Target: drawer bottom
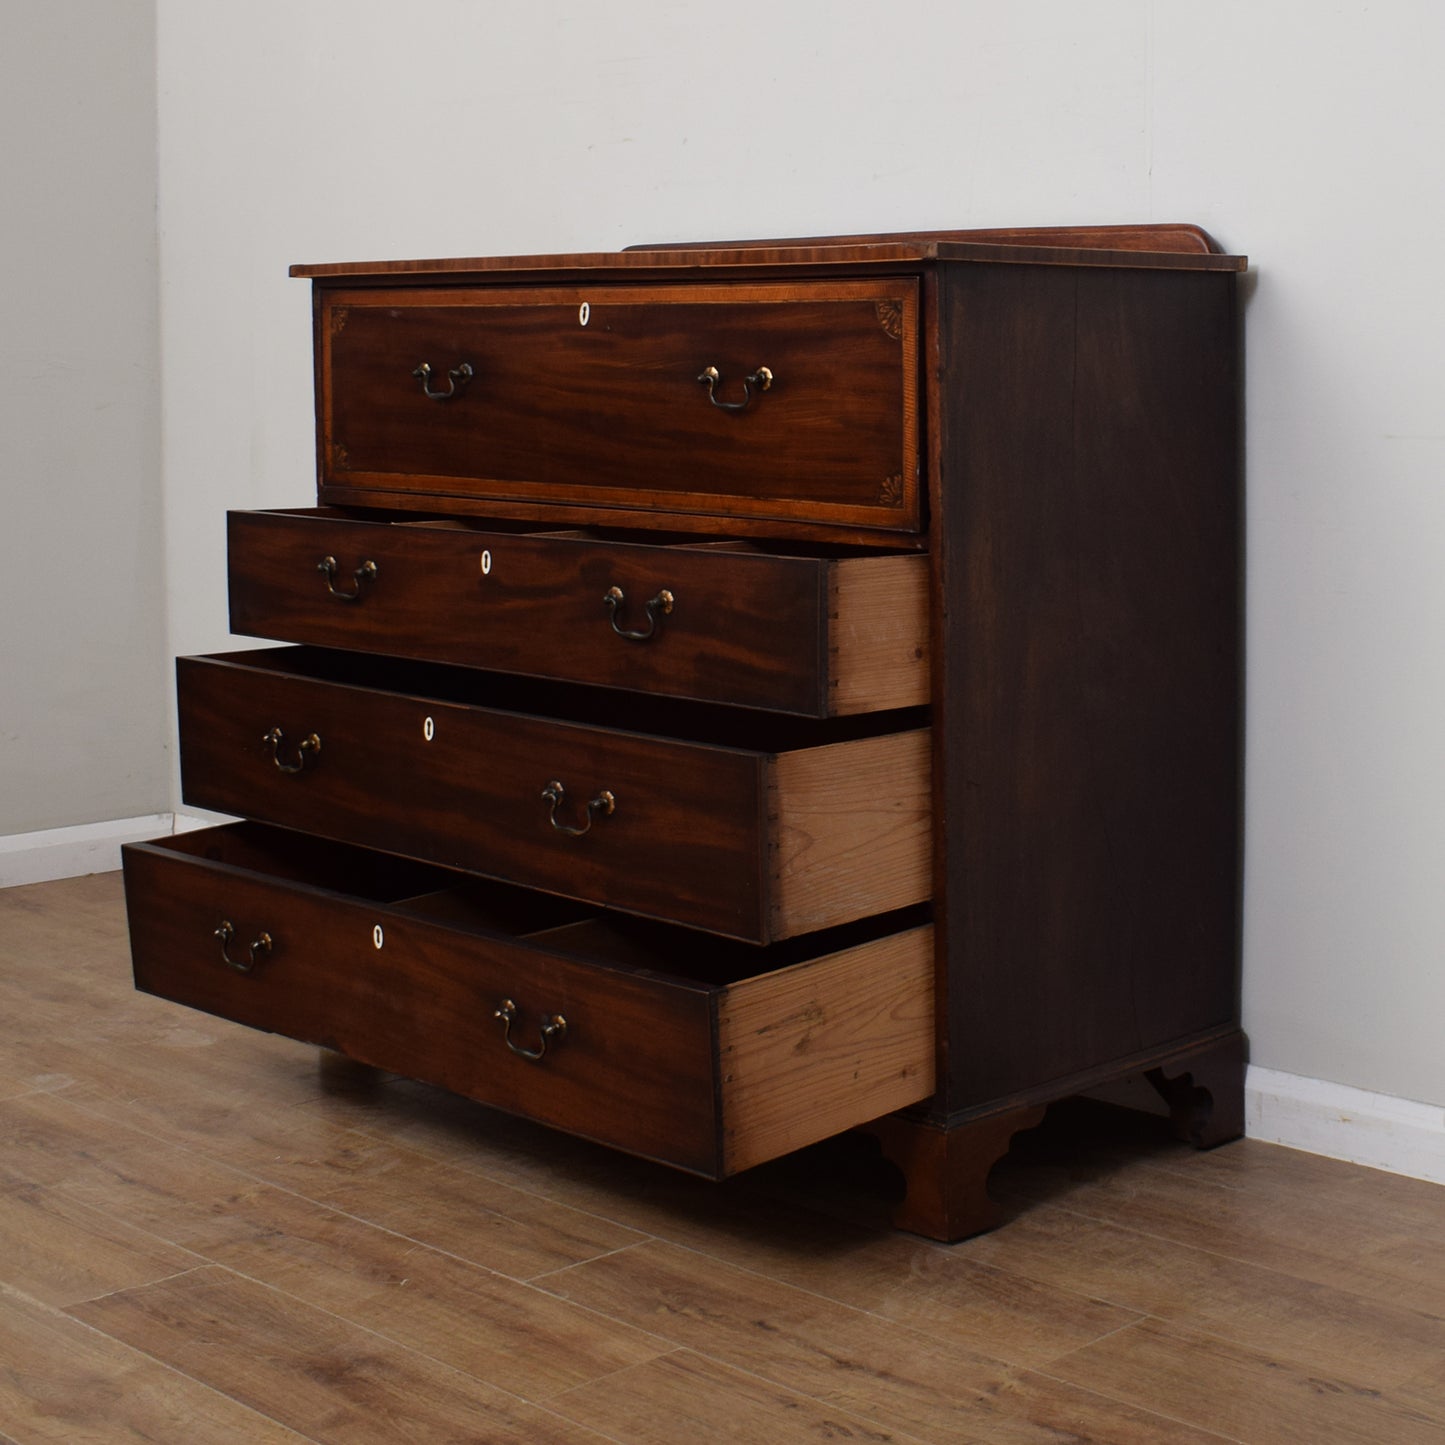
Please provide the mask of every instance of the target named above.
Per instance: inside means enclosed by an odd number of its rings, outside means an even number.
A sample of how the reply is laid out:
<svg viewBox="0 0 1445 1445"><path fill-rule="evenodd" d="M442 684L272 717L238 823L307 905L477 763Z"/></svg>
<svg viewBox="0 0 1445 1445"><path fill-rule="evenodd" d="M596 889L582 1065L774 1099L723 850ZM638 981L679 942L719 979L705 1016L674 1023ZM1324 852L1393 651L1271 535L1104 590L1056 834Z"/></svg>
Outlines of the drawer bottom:
<svg viewBox="0 0 1445 1445"><path fill-rule="evenodd" d="M441 1086L509 1112L718 1179L929 1097L934 1090L933 931L916 910L759 949L672 926L597 912L556 898L246 822L125 848L124 869L136 985L145 991L251 1026L331 1048L362 1062Z"/></svg>

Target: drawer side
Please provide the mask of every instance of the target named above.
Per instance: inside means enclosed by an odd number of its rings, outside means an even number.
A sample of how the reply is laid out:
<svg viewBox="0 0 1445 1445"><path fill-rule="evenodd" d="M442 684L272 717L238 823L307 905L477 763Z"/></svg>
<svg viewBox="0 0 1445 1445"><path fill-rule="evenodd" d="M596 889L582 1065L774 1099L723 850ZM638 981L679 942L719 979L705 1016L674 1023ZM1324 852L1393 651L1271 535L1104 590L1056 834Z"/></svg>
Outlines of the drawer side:
<svg viewBox="0 0 1445 1445"><path fill-rule="evenodd" d="M830 566L828 607L829 635L829 713L844 716L872 710L927 705L930 695L928 596L928 558L919 556L837 559Z"/></svg>
<svg viewBox="0 0 1445 1445"><path fill-rule="evenodd" d="M723 1172L729 1175L930 1097L934 1085L933 928L926 926L727 987L718 1004L718 1044L723 1126Z"/></svg>
<svg viewBox="0 0 1445 1445"><path fill-rule="evenodd" d="M773 938L783 938L925 901L932 891L932 799L930 729L858 739L780 755L769 760L767 783L770 898Z"/></svg>

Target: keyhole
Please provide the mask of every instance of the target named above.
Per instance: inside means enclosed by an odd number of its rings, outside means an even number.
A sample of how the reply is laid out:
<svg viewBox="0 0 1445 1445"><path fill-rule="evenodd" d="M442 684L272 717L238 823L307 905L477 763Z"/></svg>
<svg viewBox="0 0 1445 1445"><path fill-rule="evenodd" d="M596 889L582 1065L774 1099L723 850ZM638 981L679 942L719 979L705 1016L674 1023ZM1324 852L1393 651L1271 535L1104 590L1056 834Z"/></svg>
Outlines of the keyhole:
<svg viewBox="0 0 1445 1445"><path fill-rule="evenodd" d="M374 947L378 950L383 949L384 939L384 935L382 927L378 922L373 929L373 939Z"/></svg>
<svg viewBox="0 0 1445 1445"><path fill-rule="evenodd" d="M424 720L422 729L424 738L427 742L431 742L434 738L435 727L433 717L427 716Z"/></svg>
<svg viewBox="0 0 1445 1445"><path fill-rule="evenodd" d="M492 568L492 556L489 550L484 550L481 555L481 571L484 576L489 575Z"/></svg>
<svg viewBox="0 0 1445 1445"><path fill-rule="evenodd" d="M590 304L584 301L579 308L578 316L580 326L587 327L590 317Z"/></svg>

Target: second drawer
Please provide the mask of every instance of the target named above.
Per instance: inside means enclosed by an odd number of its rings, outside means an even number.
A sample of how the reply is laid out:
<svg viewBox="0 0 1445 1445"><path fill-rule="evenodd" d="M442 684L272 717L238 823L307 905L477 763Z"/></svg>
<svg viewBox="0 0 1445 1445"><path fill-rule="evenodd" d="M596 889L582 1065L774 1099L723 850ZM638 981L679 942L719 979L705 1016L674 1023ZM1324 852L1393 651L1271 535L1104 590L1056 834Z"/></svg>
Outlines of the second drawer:
<svg viewBox="0 0 1445 1445"><path fill-rule="evenodd" d="M926 704L929 698L926 556L920 553L807 554L806 545L609 535L593 530L524 532L457 519L390 521L323 509L286 512L232 512L228 519L230 610L233 631L283 641L351 649L807 715L829 716Z"/></svg>
<svg viewBox="0 0 1445 1445"><path fill-rule="evenodd" d="M907 725L915 712L824 723L530 683L497 675L369 659L301 647L179 659L177 663L183 788L186 803L433 862L757 943L782 939L927 900L931 890L931 765L928 729Z"/></svg>

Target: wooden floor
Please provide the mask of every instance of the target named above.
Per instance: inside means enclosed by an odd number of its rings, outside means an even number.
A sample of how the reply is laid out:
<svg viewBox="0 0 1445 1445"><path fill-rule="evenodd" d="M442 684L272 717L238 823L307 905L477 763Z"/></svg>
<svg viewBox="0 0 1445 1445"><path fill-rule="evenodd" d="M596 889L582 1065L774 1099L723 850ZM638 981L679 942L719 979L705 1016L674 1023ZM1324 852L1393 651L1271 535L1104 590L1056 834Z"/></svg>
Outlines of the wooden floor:
<svg viewBox="0 0 1445 1445"><path fill-rule="evenodd" d="M717 1187L621 1157L410 1084L319 1063L316 1050L243 1030L130 992L119 877L107 875L0 891L0 1442L342 1442L346 1445L470 1442L970 1442L1370 1442L1445 1442L1445 1194L1437 1187L1248 1141L1200 1156L1164 1140L1157 1121L1093 1106L1028 1135L994 1178L1011 1220L993 1235L948 1249L890 1231L884 1221L894 1177L866 1141L840 1141Z"/></svg>

